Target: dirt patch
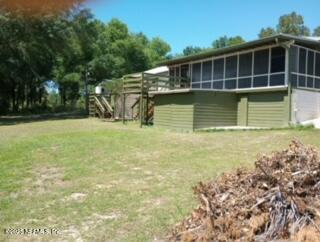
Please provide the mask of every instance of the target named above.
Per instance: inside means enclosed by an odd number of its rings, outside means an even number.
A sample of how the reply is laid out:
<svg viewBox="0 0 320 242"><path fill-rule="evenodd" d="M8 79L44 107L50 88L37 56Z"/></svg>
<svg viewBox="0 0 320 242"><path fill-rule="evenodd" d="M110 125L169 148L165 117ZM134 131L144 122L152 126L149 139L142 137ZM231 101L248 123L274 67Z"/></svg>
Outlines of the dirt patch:
<svg viewBox="0 0 320 242"><path fill-rule="evenodd" d="M153 162L159 159L160 159L161 155L163 155L164 154L159 151L152 151L146 152L146 151L142 149L138 149L138 150L132 152L135 152L131 155L134 157L138 160L143 161L148 161Z"/></svg>
<svg viewBox="0 0 320 242"><path fill-rule="evenodd" d="M87 194L81 193L73 193L72 195L71 193L70 199L75 200L73 201L78 201L82 202L87 196Z"/></svg>
<svg viewBox="0 0 320 242"><path fill-rule="evenodd" d="M143 169L140 167L134 167L130 169L133 169L131 170L137 171L141 171Z"/></svg>
<svg viewBox="0 0 320 242"><path fill-rule="evenodd" d="M72 238L74 240L72 241L81 242L83 241L81 235L80 231L73 225L72 225L67 229L62 231L61 233L64 237L66 235Z"/></svg>
<svg viewBox="0 0 320 242"><path fill-rule="evenodd" d="M80 202L78 203L84 202L87 196L87 194L83 193L72 193L71 195L61 199L64 202Z"/></svg>
<svg viewBox="0 0 320 242"><path fill-rule="evenodd" d="M145 203L146 205L154 208L155 207L159 207L165 205L167 203L167 199L159 197L160 198L156 198L148 200Z"/></svg>
<svg viewBox="0 0 320 242"><path fill-rule="evenodd" d="M66 229L62 231L61 230L61 235L63 235L63 237L71 237L73 241L83 241L83 239L81 235L81 233L86 233L89 231L95 231L95 227L96 228L101 225L106 221L111 220L115 220L120 218L121 214L117 212L110 212L112 213L102 214L94 213L83 220L84 221L79 224L81 225L71 225Z"/></svg>
<svg viewBox="0 0 320 242"><path fill-rule="evenodd" d="M116 185L112 184L97 184L96 187L98 190L107 189L107 190L112 188Z"/></svg>
<svg viewBox="0 0 320 242"><path fill-rule="evenodd" d="M35 188L38 193L46 193L50 192L55 189L64 187L68 187L70 184L70 182L63 179L64 175L64 172L62 168L53 166L46 166L44 167L36 168L34 172L36 177L34 184Z"/></svg>
<svg viewBox="0 0 320 242"><path fill-rule="evenodd" d="M165 206L167 203L168 202L166 198L158 197L159 198L154 198L147 200L146 200L141 204L144 205L137 210L139 213L143 213L143 214L147 213L147 211L161 207Z"/></svg>

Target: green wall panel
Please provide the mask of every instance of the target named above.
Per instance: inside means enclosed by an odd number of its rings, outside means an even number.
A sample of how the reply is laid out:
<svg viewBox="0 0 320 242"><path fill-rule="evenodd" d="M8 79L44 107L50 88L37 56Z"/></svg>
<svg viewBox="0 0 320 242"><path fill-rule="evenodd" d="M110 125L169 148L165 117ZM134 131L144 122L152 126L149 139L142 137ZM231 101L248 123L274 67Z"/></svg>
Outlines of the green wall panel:
<svg viewBox="0 0 320 242"><path fill-rule="evenodd" d="M171 129L186 130L193 130L193 119L194 105L193 103L194 97L193 93L182 93L181 94L177 94L155 95L155 100L154 125L158 127L163 127Z"/></svg>
<svg viewBox="0 0 320 242"><path fill-rule="evenodd" d="M213 127L222 126L237 126L237 98L236 94L232 93L212 92L196 92L195 95L194 120L194 128L197 129Z"/></svg>
<svg viewBox="0 0 320 242"><path fill-rule="evenodd" d="M248 94L248 126L261 127L280 127L287 126L288 124L287 92L269 92L267 93L254 93Z"/></svg>
<svg viewBox="0 0 320 242"><path fill-rule="evenodd" d="M237 126L272 127L280 127L287 126L289 122L289 104L288 93L285 91L263 92L255 93L245 93L241 94L217 92L195 91L196 92L158 95L155 96L155 102L154 125L158 127L163 127L178 130L190 130L222 126Z"/></svg>
<svg viewBox="0 0 320 242"><path fill-rule="evenodd" d="M240 126L247 126L248 124L248 97L245 93L244 95L239 94L238 97L237 115L237 125Z"/></svg>

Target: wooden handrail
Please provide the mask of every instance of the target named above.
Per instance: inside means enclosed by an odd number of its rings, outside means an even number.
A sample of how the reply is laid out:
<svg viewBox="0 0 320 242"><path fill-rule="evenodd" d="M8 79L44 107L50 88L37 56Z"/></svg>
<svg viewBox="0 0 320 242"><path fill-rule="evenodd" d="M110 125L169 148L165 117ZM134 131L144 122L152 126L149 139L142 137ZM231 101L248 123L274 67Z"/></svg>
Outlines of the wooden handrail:
<svg viewBox="0 0 320 242"><path fill-rule="evenodd" d="M105 97L101 96L103 97L101 98L103 103L108 110L110 114L113 114L113 109Z"/></svg>
<svg viewBox="0 0 320 242"><path fill-rule="evenodd" d="M101 111L104 113L106 110L105 109L98 98L96 96L94 97L95 101L96 104L100 110Z"/></svg>

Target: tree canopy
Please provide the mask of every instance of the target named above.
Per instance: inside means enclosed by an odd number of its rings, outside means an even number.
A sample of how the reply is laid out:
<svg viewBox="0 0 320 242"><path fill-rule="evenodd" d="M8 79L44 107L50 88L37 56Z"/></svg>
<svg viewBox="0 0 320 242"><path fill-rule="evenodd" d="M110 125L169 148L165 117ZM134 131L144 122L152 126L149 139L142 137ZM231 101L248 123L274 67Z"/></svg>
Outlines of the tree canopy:
<svg viewBox="0 0 320 242"><path fill-rule="evenodd" d="M214 41L213 40L212 47L215 48L222 48L239 44L243 43L246 41L240 36L238 36L232 37L223 36L218 39Z"/></svg>
<svg viewBox="0 0 320 242"><path fill-rule="evenodd" d="M318 27L314 29L313 36L320 37L320 26L318 26Z"/></svg>
<svg viewBox="0 0 320 242"><path fill-rule="evenodd" d="M266 27L268 28L262 28L258 36L260 37L258 38L264 38L275 35L276 33L277 35L277 31L274 29L270 27Z"/></svg>
<svg viewBox="0 0 320 242"><path fill-rule="evenodd" d="M262 28L259 34L259 38L262 38L274 35L278 33L291 34L291 35L300 36L309 36L310 34L310 29L305 25L303 16L295 12L291 12L291 13L280 16L276 28L269 27L265 28Z"/></svg>
<svg viewBox="0 0 320 242"><path fill-rule="evenodd" d="M183 51L183 55L187 56L190 55L198 53L204 50L200 47L196 46L187 46Z"/></svg>
<svg viewBox="0 0 320 242"><path fill-rule="evenodd" d="M149 39L142 33L131 33L126 24L117 19L112 19L108 24L95 19L90 10L79 8L73 8L66 10L59 7L59 12L49 13L40 11L32 15L26 14L27 10L15 9L7 6L0 9L0 54L1 58L0 71L0 112L17 111L38 106L46 105L48 93L48 82L53 81L59 89L60 101L62 105L75 105L76 101L83 95L85 75L93 85L107 79L118 78L125 74L142 71L152 67L165 58L171 49L169 45L159 37ZM78 1L69 1L73 4Z"/></svg>
<svg viewBox="0 0 320 242"><path fill-rule="evenodd" d="M245 41L241 36L237 36L231 37L223 36L217 39L218 40L213 41L212 46L215 49L222 48L235 45L244 43ZM182 55L182 56L186 56L198 53L210 49L208 48L202 48L197 46L193 46L191 45L184 48ZM179 56L178 54L177 56Z"/></svg>

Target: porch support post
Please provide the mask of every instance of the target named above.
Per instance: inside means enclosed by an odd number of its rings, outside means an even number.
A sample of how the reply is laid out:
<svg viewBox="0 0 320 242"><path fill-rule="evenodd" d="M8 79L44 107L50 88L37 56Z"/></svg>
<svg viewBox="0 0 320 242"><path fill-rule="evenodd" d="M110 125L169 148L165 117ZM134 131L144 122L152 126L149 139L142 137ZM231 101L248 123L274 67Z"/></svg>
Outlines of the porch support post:
<svg viewBox="0 0 320 242"><path fill-rule="evenodd" d="M144 74L142 71L141 78L141 86L140 101L140 108L139 106L140 110L140 128L142 128L143 124L144 115L143 110L143 104L144 106L143 102L144 88Z"/></svg>
<svg viewBox="0 0 320 242"><path fill-rule="evenodd" d="M122 121L124 125L125 123L125 109L126 105L125 104L126 100L126 96L124 92L122 95Z"/></svg>

